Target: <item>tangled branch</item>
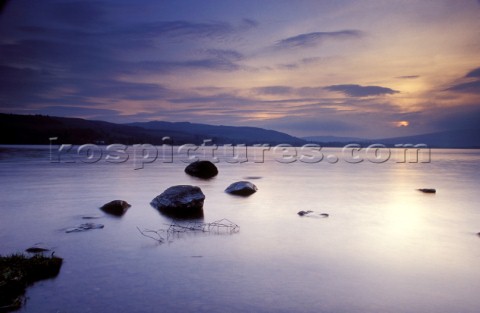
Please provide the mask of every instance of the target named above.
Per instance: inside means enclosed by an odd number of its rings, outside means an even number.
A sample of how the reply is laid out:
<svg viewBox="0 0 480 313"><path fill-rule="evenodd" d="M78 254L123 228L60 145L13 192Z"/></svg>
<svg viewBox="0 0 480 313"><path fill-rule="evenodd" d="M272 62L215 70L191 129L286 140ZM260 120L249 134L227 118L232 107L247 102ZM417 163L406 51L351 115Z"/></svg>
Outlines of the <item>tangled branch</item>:
<svg viewBox="0 0 480 313"><path fill-rule="evenodd" d="M138 226L137 229L145 237L153 239L159 243L163 243L171 240L172 238L180 236L187 233L209 233L218 235L221 234L230 234L237 233L241 228L236 224L227 219L222 219L211 223L191 222L183 223L177 220L174 221L165 229L154 230L148 229L141 230Z"/></svg>

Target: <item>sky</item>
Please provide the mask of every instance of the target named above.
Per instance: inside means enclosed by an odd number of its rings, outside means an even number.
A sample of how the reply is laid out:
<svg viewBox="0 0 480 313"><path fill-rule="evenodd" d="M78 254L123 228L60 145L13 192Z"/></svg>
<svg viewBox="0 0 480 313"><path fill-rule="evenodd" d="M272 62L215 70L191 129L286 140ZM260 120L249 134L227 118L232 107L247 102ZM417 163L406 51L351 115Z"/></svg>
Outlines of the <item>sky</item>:
<svg viewBox="0 0 480 313"><path fill-rule="evenodd" d="M254 126L281 131L297 136L348 136L376 139L458 129L480 128L480 0L401 0L397 1L369 0L302 1L270 0L214 1L102 0L94 1L16 0L7 2L0 16L0 112L75 117L122 123L157 120L184 121L217 125Z"/></svg>

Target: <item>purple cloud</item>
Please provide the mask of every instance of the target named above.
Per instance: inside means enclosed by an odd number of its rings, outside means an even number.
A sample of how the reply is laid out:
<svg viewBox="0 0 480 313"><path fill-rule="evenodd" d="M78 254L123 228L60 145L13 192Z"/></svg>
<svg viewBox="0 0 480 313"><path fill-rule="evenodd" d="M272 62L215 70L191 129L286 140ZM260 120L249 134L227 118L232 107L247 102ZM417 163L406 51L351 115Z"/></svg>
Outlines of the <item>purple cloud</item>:
<svg viewBox="0 0 480 313"><path fill-rule="evenodd" d="M259 94L268 95L283 95L288 94L294 91L294 88L286 86L267 86L265 87L259 87L254 89L255 92Z"/></svg>
<svg viewBox="0 0 480 313"><path fill-rule="evenodd" d="M353 97L360 97L377 96L400 93L397 91L389 88L378 86L364 86L352 84L346 84L344 85L333 85L325 87L326 90L332 91L341 92L348 96Z"/></svg>
<svg viewBox="0 0 480 313"><path fill-rule="evenodd" d="M306 33L291 37L280 40L276 42L275 46L279 48L290 48L313 47L319 45L328 39L356 39L362 37L362 32L357 30L341 30L343 31L327 32L318 32Z"/></svg>
<svg viewBox="0 0 480 313"><path fill-rule="evenodd" d="M467 73L466 77L468 78L473 77L480 78L480 67L478 68L477 68L473 70L468 73Z"/></svg>
<svg viewBox="0 0 480 313"><path fill-rule="evenodd" d="M467 73L464 78L471 80L470 78L476 78L476 80L472 81L468 81L461 83L456 84L446 89L447 91L462 92L467 93L480 94L480 68L476 68Z"/></svg>
<svg viewBox="0 0 480 313"><path fill-rule="evenodd" d="M395 78L402 79L416 79L420 77L419 75L405 75L403 76L399 76Z"/></svg>
<svg viewBox="0 0 480 313"><path fill-rule="evenodd" d="M451 87L446 90L457 92L461 92L470 93L480 94L480 80L478 80L476 81L458 84Z"/></svg>

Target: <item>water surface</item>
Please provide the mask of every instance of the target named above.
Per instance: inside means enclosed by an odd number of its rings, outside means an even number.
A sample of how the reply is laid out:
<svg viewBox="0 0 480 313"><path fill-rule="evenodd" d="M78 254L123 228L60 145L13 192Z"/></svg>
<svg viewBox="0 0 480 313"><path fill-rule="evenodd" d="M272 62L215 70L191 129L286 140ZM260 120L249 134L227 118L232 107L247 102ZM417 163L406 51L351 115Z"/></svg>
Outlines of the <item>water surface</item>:
<svg viewBox="0 0 480 313"><path fill-rule="evenodd" d="M79 161L72 163L51 163L48 147L0 148L0 194L2 201L0 209L0 254L20 251L38 242L55 250L65 261L60 274L56 279L40 282L28 289L26 306L19 312L344 312L437 312L479 312L480 272L477 267L480 256L480 239L476 234L480 229L480 150L432 150L430 163L400 163L394 160L378 164L367 162L352 164L341 160L333 164L325 159L317 163L280 163L267 153L265 162L217 163L220 173L216 178L206 181L187 176L183 171L186 164L176 157L173 163L156 162L145 164L143 169L135 170L131 160L117 165L102 161L90 164ZM240 226L240 232L230 235L203 234L182 236L162 245L141 235L136 228L162 229L171 221L148 205L151 200L167 188L178 184L199 185L206 194L204 222L227 218ZM63 229L85 223L81 216L102 214L98 207L114 199L125 199L133 205L122 219L105 216L91 221L104 224L106 228L82 233L65 233ZM225 195L224 190L229 184L248 177L260 190L248 198ZM329 218L297 216L299 210L329 213ZM416 188L437 188L436 195L420 193ZM339 149L326 149L326 153L341 155Z"/></svg>

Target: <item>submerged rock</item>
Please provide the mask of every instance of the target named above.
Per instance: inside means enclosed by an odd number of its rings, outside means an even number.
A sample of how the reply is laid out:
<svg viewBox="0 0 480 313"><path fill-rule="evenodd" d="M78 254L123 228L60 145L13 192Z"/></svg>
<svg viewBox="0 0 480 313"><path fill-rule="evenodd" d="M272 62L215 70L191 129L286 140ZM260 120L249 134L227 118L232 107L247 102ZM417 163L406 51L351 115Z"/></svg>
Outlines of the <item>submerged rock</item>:
<svg viewBox="0 0 480 313"><path fill-rule="evenodd" d="M241 181L233 183L224 191L231 194L244 196L248 196L256 192L258 189L255 185L250 182L246 181Z"/></svg>
<svg viewBox="0 0 480 313"><path fill-rule="evenodd" d="M123 216L126 212L131 206L130 204L123 200L114 200L110 202L103 205L100 209L104 212L118 217Z"/></svg>
<svg viewBox="0 0 480 313"><path fill-rule="evenodd" d="M307 211L299 211L297 214L300 216L316 217L327 218L329 217L329 215L328 213L312 214L316 212L309 210Z"/></svg>
<svg viewBox="0 0 480 313"><path fill-rule="evenodd" d="M176 185L178 186L173 186L167 189L161 194L154 198L151 202L151 206L157 209L162 213L168 216L179 218L199 218L203 217L203 207L205 196L199 187L188 185Z"/></svg>
<svg viewBox="0 0 480 313"><path fill-rule="evenodd" d="M197 161L190 164L185 168L185 172L190 175L196 177L206 179L212 178L218 174L218 170L217 168L212 162L203 160L205 161Z"/></svg>
<svg viewBox="0 0 480 313"><path fill-rule="evenodd" d="M300 211L297 213L299 216L304 216L308 214L312 213L314 212L310 210L306 211L302 211L304 210Z"/></svg>
<svg viewBox="0 0 480 313"><path fill-rule="evenodd" d="M417 190L420 191L424 193L436 193L436 189L430 188L421 188Z"/></svg>
<svg viewBox="0 0 480 313"><path fill-rule="evenodd" d="M103 217L103 215L90 215L88 216L83 216L80 218L85 219L98 219Z"/></svg>
<svg viewBox="0 0 480 313"><path fill-rule="evenodd" d="M51 251L49 250L51 249L45 248L35 246L33 247L27 248L25 251L29 253L37 254L38 253L42 253L47 251Z"/></svg>
<svg viewBox="0 0 480 313"><path fill-rule="evenodd" d="M104 228L104 225L102 224L89 223L85 223L80 225L77 227L69 228L65 230L66 233L77 232L81 232L93 229L100 229Z"/></svg>

